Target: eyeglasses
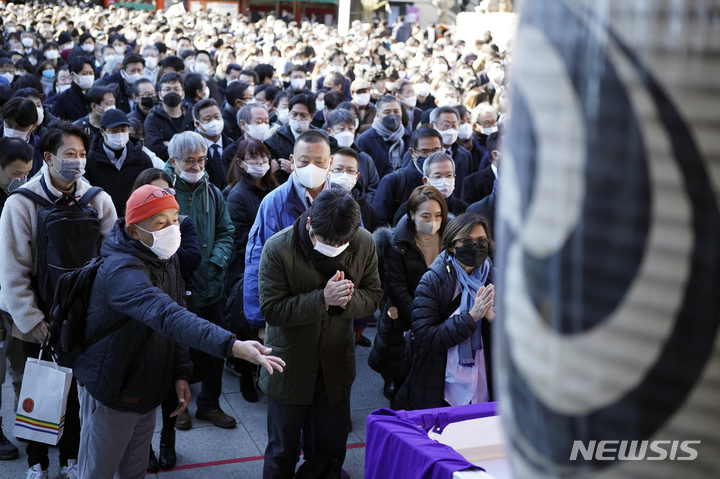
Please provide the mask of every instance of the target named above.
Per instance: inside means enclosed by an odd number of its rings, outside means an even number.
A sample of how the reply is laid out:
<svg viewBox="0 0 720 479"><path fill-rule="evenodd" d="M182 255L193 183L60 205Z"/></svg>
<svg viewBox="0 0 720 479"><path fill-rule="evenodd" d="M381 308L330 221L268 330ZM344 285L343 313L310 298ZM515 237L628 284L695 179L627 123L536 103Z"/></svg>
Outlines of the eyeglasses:
<svg viewBox="0 0 720 479"><path fill-rule="evenodd" d="M467 238L462 240L457 240L462 245L459 247L468 248L473 247L474 244L476 248L484 248L488 246L488 240L483 238L476 240L471 239Z"/></svg>
<svg viewBox="0 0 720 479"><path fill-rule="evenodd" d="M155 189L143 200L141 204L143 204L148 201L152 197L157 198L161 198L164 196L175 196L176 190L172 188L166 188L164 189Z"/></svg>
<svg viewBox="0 0 720 479"><path fill-rule="evenodd" d="M493 120L489 121L481 122L480 125L487 128L490 127L497 125L497 120Z"/></svg>
<svg viewBox="0 0 720 479"><path fill-rule="evenodd" d="M343 167L336 167L331 170L332 173L337 174L347 173L349 175L355 175L359 172L357 170L350 168L352 169L347 169Z"/></svg>
<svg viewBox="0 0 720 479"><path fill-rule="evenodd" d="M206 163L207 159L206 157L201 157L196 160L194 159L181 159L182 162L192 167L196 165L203 165Z"/></svg>
<svg viewBox="0 0 720 479"><path fill-rule="evenodd" d="M420 156L426 157L434 153L442 151L442 148L434 148L432 149L425 149L415 150L416 153Z"/></svg>
<svg viewBox="0 0 720 479"><path fill-rule="evenodd" d="M171 92L180 93L183 91L181 87L177 87L179 88L163 88L159 91L162 93L169 93Z"/></svg>

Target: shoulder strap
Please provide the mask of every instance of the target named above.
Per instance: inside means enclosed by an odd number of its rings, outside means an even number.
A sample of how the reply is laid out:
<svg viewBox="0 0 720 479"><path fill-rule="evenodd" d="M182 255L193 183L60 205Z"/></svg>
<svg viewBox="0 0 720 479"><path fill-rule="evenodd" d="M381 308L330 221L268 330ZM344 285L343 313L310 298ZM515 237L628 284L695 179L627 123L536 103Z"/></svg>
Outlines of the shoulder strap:
<svg viewBox="0 0 720 479"><path fill-rule="evenodd" d="M219 216L220 212L219 208L218 189L212 182L208 181L207 184L207 188L209 189L210 195L214 204L215 214L216 218Z"/></svg>
<svg viewBox="0 0 720 479"><path fill-rule="evenodd" d="M83 206L87 206L93 198L103 191L103 189L99 187L91 187L78 201L79 204Z"/></svg>
<svg viewBox="0 0 720 479"><path fill-rule="evenodd" d="M50 201L46 199L26 188L19 188L10 193L11 195L15 194L19 194L24 196L32 200L36 203L43 207L48 207L54 205Z"/></svg>

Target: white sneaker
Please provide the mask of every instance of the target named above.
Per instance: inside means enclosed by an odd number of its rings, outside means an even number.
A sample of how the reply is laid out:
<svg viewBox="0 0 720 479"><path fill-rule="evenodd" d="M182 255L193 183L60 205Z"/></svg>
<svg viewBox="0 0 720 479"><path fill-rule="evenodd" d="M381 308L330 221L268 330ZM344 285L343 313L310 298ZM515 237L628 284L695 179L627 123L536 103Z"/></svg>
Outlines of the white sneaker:
<svg viewBox="0 0 720 479"><path fill-rule="evenodd" d="M48 479L48 471L41 468L40 464L36 464L29 469L27 474L26 479Z"/></svg>
<svg viewBox="0 0 720 479"><path fill-rule="evenodd" d="M70 459L68 461L68 466L62 467L60 468L59 479L77 479L79 476L77 461L78 460Z"/></svg>

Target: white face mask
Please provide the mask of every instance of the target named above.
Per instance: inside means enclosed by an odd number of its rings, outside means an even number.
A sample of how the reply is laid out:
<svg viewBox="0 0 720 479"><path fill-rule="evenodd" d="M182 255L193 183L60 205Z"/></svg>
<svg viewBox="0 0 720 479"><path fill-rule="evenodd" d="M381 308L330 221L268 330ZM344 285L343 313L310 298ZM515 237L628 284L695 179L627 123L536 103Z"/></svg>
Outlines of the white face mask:
<svg viewBox="0 0 720 479"><path fill-rule="evenodd" d="M465 140L469 139L472 135L472 126L469 122L464 124L460 125L458 129L458 137L463 140Z"/></svg>
<svg viewBox="0 0 720 479"><path fill-rule="evenodd" d="M33 46L34 42L31 38L27 38L27 37L21 40L22 45L27 48L31 48Z"/></svg>
<svg viewBox="0 0 720 479"><path fill-rule="evenodd" d="M486 127L481 128L481 132L484 134L489 136L490 135L498 131L498 127L496 126L492 126L494 127L490 127L484 128Z"/></svg>
<svg viewBox="0 0 720 479"><path fill-rule="evenodd" d="M347 131L342 131L344 132L335 133L334 136L337 142L339 147L349 147L353 144L354 140L354 133Z"/></svg>
<svg viewBox="0 0 720 479"><path fill-rule="evenodd" d="M504 70L503 70L499 68L494 71L492 76L491 79L492 79L494 83L499 85L503 82L505 75Z"/></svg>
<svg viewBox="0 0 720 479"><path fill-rule="evenodd" d="M188 172L183 170L179 169L179 174L180 178L191 184L199 183L204 177L204 170L199 172Z"/></svg>
<svg viewBox="0 0 720 479"><path fill-rule="evenodd" d="M125 47L121 46L115 46L113 47L117 55L123 55L126 49Z"/></svg>
<svg viewBox="0 0 720 479"><path fill-rule="evenodd" d="M352 190L356 184L357 180L357 175L351 175L345 172L341 173L330 173L330 182L334 184L338 185L344 188L348 192Z"/></svg>
<svg viewBox="0 0 720 479"><path fill-rule="evenodd" d="M93 75L81 75L73 74L79 87L83 90L87 90L87 89L91 88L95 80Z"/></svg>
<svg viewBox="0 0 720 479"><path fill-rule="evenodd" d="M305 132L309 129L311 121L309 120L298 120L290 119L289 122L291 128L296 134L301 134Z"/></svg>
<svg viewBox="0 0 720 479"><path fill-rule="evenodd" d="M438 189L444 198L449 198L454 191L455 187L455 178L453 177L451 178L428 179L429 184Z"/></svg>
<svg viewBox="0 0 720 479"><path fill-rule="evenodd" d="M321 254L328 257L336 257L346 250L350 243L347 243L338 247L334 247L321 242L315 236L316 242L314 249Z"/></svg>
<svg viewBox="0 0 720 479"><path fill-rule="evenodd" d="M299 181L305 188L314 189L323 185L328 174L328 169L323 169L318 167L312 163L311 163L306 166L301 168L295 164L295 173Z"/></svg>
<svg viewBox="0 0 720 479"><path fill-rule="evenodd" d="M109 148L116 150L120 150L125 147L129 140L129 132L125 132L123 133L106 133L106 142Z"/></svg>
<svg viewBox="0 0 720 479"><path fill-rule="evenodd" d="M459 104L458 100L454 97L443 97L445 98L440 98L438 101L438 107L441 107L445 106L454 107L459 105Z"/></svg>
<svg viewBox="0 0 720 479"><path fill-rule="evenodd" d="M221 134L224 128L224 121L221 119L216 119L203 124L200 124L199 128L201 128L204 133L211 137L217 136Z"/></svg>
<svg viewBox="0 0 720 479"><path fill-rule="evenodd" d="M25 131L17 130L6 127L4 127L3 136L9 138L16 138L24 140L27 140L31 130Z"/></svg>
<svg viewBox="0 0 720 479"><path fill-rule="evenodd" d="M260 141L266 141L269 131L269 125L265 123L260 124L256 124L248 125L248 130L247 132L248 136Z"/></svg>
<svg viewBox="0 0 720 479"><path fill-rule="evenodd" d="M287 121L289 114L289 109L285 108L286 109L278 109L277 112L277 117L279 121L283 122L283 123Z"/></svg>
<svg viewBox="0 0 720 479"><path fill-rule="evenodd" d="M269 171L270 167L269 163L264 163L260 165L250 165L243 161L243 164L248 174L255 179L259 179L265 176L265 174Z"/></svg>
<svg viewBox="0 0 720 479"><path fill-rule="evenodd" d="M210 69L209 65L203 62L198 63L197 61L194 65L194 68L195 72L205 75L209 73Z"/></svg>
<svg viewBox="0 0 720 479"><path fill-rule="evenodd" d="M59 85L56 87L56 91L57 93L61 93L65 91L70 88L71 84L67 84L65 85Z"/></svg>
<svg viewBox="0 0 720 479"><path fill-rule="evenodd" d="M145 57L145 63L146 63L145 67L150 70L152 70L156 68L158 64L158 58L156 57Z"/></svg>
<svg viewBox="0 0 720 479"><path fill-rule="evenodd" d="M80 46L82 50L88 53L90 53L94 51L94 45L88 44L84 44Z"/></svg>
<svg viewBox="0 0 720 479"><path fill-rule="evenodd" d="M401 96L403 103L412 108L416 106L417 102L417 97L415 96L407 97Z"/></svg>
<svg viewBox="0 0 720 479"><path fill-rule="evenodd" d="M141 241L142 244L155 254L162 260L167 260L177 252L181 243L181 236L180 227L177 225L171 225L156 231L149 231L144 229L138 225L136 225L137 228L153 236L153 245L149 246Z"/></svg>
<svg viewBox="0 0 720 479"><path fill-rule="evenodd" d="M292 89L296 91L302 90L305 88L306 80L298 78L295 78L290 81Z"/></svg>
<svg viewBox="0 0 720 479"><path fill-rule="evenodd" d="M142 78L142 74L141 73L127 74L123 69L123 74L127 82L131 85Z"/></svg>
<svg viewBox="0 0 720 479"><path fill-rule="evenodd" d="M354 98L357 104L362 107L362 106L366 106L370 101L370 93L361 93L363 94L358 94L354 95Z"/></svg>
<svg viewBox="0 0 720 479"><path fill-rule="evenodd" d="M0 74L0 76L4 77L9 83L13 83L12 82L14 78L14 74L12 73L7 72Z"/></svg>
<svg viewBox="0 0 720 479"><path fill-rule="evenodd" d="M60 176L64 180L69 183L74 183L85 174L86 158L79 158L61 159L54 155L52 155L54 159L53 162L53 168ZM60 169L57 168L57 163L60 163Z"/></svg>
<svg viewBox="0 0 720 479"><path fill-rule="evenodd" d="M325 106L325 102L322 100L318 100L314 103L316 103L316 111L321 111L323 110Z"/></svg>
<svg viewBox="0 0 720 479"><path fill-rule="evenodd" d="M44 54L46 59L49 60L55 60L61 57L58 50L50 49L52 50L47 50Z"/></svg>
<svg viewBox="0 0 720 479"><path fill-rule="evenodd" d="M442 222L441 220L434 221L430 222L426 222L415 219L417 220L414 220L415 226L417 232L426 236L431 236L435 234L440 229Z"/></svg>
<svg viewBox="0 0 720 479"><path fill-rule="evenodd" d="M206 85L204 89L203 90L203 99L208 99L210 96L210 91L208 86Z"/></svg>
<svg viewBox="0 0 720 479"><path fill-rule="evenodd" d="M431 85L426 82L417 83L414 87L416 94L423 97L427 97L430 94L431 90Z"/></svg>
<svg viewBox="0 0 720 479"><path fill-rule="evenodd" d="M451 145L455 143L458 137L458 130L452 128L444 130L438 130L439 133L441 133L443 140L443 145Z"/></svg>

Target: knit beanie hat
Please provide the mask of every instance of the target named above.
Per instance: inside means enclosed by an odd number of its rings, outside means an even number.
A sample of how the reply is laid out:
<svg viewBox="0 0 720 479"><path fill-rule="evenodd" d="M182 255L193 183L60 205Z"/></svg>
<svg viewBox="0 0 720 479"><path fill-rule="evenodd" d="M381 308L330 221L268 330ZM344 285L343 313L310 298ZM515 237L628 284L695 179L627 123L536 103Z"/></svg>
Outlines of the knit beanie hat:
<svg viewBox="0 0 720 479"><path fill-rule="evenodd" d="M125 218L126 224L135 224L161 211L172 208L180 210L174 195L175 191L171 188L165 189L151 185L143 185L134 191L126 203L126 214Z"/></svg>

